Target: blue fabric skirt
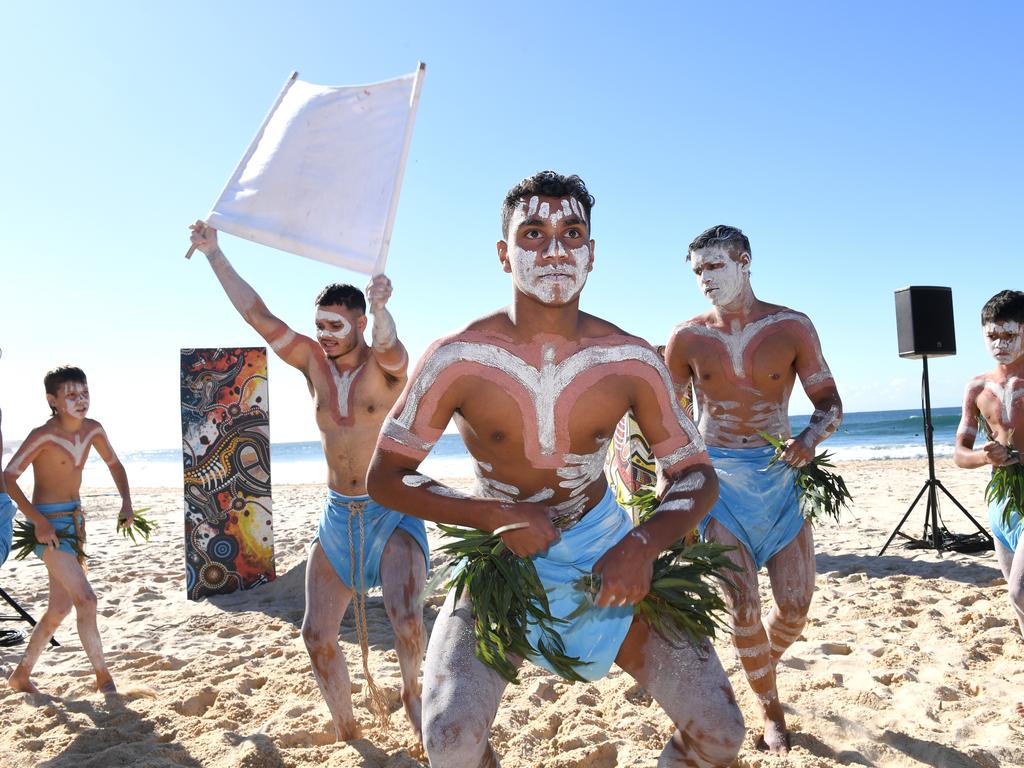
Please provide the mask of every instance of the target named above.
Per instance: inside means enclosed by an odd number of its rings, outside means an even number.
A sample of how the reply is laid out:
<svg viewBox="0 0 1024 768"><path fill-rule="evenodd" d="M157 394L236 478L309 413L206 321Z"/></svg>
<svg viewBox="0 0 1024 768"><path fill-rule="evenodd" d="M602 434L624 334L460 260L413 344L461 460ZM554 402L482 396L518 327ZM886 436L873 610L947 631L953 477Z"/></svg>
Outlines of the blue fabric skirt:
<svg viewBox="0 0 1024 768"><path fill-rule="evenodd" d="M594 563L625 536L633 527L631 516L618 505L612 492L608 490L603 499L573 527L561 533L561 538L552 545L543 556L534 556L533 561L541 581L547 591L550 610L553 616L564 618L573 613L586 598L572 586L579 577L590 573ZM633 615L633 606L605 608L592 606L566 624L556 624L555 628L563 639L566 654L589 663L576 671L587 680L597 680L608 673L631 626ZM528 641L536 648L542 635L535 625L530 625L527 634ZM531 657L532 662L555 673L542 656Z"/></svg>
<svg viewBox="0 0 1024 768"><path fill-rule="evenodd" d="M705 533L710 520L714 519L729 530L744 546L752 556L758 569L796 537L804 523L796 491L794 469L781 461L768 465L776 451L773 445L744 449L732 449L708 446L708 450L719 481L719 498L700 526L701 537L706 539Z"/></svg>
<svg viewBox="0 0 1024 768"><path fill-rule="evenodd" d="M79 501L66 502L34 505L37 511L46 516L57 532L67 534L75 539L81 549L85 546L85 533L84 520ZM69 553L74 557L79 558L69 538L60 538L58 550ZM41 558L49 547L43 544L37 544L34 549L35 555Z"/></svg>
<svg viewBox="0 0 1024 768"><path fill-rule="evenodd" d="M349 497L328 489L328 495L320 520L316 537L336 574L348 587L359 593L361 584L367 590L380 585L380 560L387 542L397 528L409 534L420 547L423 553L425 568L429 567L429 550L425 526L423 520L405 515L382 506L371 500L368 495ZM365 543L361 540L359 515L362 511L362 527L365 537ZM360 552L362 552L362 580L360 576ZM350 516L352 537L350 545ZM351 553L357 558L353 564Z"/></svg>
<svg viewBox="0 0 1024 768"><path fill-rule="evenodd" d="M0 566L7 560L11 549L13 533L13 520L17 510L15 505L9 495L5 493L0 493Z"/></svg>
<svg viewBox="0 0 1024 768"><path fill-rule="evenodd" d="M1003 520L1003 512L1008 500L990 502L988 509L988 515L991 529L995 538L1011 552L1015 552L1021 537L1022 523L1020 515L1015 512L1011 514L1008 526Z"/></svg>

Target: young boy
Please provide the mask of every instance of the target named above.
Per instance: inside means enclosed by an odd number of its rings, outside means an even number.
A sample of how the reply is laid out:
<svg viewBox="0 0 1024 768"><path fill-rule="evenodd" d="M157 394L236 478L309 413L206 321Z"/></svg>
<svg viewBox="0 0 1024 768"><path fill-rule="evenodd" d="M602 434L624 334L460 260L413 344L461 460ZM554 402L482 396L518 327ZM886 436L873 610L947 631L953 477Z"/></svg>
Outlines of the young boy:
<svg viewBox="0 0 1024 768"><path fill-rule="evenodd" d="M89 406L89 393L85 373L79 368L64 365L48 373L43 381L52 416L46 423L32 431L18 449L4 472L7 489L21 511L35 527L36 553L46 564L50 589L48 607L33 631L25 654L8 681L11 687L21 692L39 693L29 678L34 666L61 621L75 608L79 635L86 653L96 672L97 689L104 693L115 693L116 689L104 659L96 618L97 600L76 550L85 546L84 517L79 498L83 469L90 450L94 446L106 463L122 499L118 526L130 526L134 518L126 472L116 456L101 425L86 416ZM34 486L31 503L19 487L16 480L30 464L33 468Z"/></svg>

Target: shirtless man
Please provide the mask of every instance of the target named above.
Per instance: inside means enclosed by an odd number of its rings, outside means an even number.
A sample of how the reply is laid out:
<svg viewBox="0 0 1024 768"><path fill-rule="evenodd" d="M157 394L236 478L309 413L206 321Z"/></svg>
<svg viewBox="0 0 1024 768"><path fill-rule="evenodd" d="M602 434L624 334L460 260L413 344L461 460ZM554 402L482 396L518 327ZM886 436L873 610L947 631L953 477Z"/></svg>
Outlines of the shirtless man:
<svg viewBox="0 0 1024 768"><path fill-rule="evenodd" d="M579 603L571 583L589 569L603 578L594 606L569 625L557 625L568 654L589 663L580 672L591 680L604 676L614 661L645 686L677 726L657 765L730 765L744 737L742 721L726 676L709 642L673 647L633 615L632 606L648 594L654 558L696 524L716 498L716 480L698 434L671 396L671 381L660 358L646 342L579 310L579 296L594 262L589 223L592 200L581 179L546 171L526 179L507 193L502 212L503 239L496 244L502 269L512 275L513 303L431 346L385 424L368 475L369 491L384 502L427 519L499 533L511 551L521 557L533 556L554 616L566 617ZM432 768L470 768L498 765L488 737L506 681L477 658L468 598L456 605L450 593L432 629L424 672L424 742ZM625 411L632 410L668 480L659 513L635 530L627 513L615 503L602 471L609 440ZM476 463L477 493L466 496L418 473L418 467L452 417Z"/></svg>
<svg viewBox="0 0 1024 768"><path fill-rule="evenodd" d="M997 467L1017 463L1018 458L1010 458L1007 448L1011 443L1019 451L1024 450L1024 292L1005 290L991 298L983 307L981 318L986 346L997 364L993 369L972 379L966 386L961 422L957 432L954 462L962 468ZM1017 513L1012 513L1008 525L1003 519L1005 502L993 501L989 508L989 521L994 536L997 559L1008 585L1010 601L1016 613L1022 633L1024 633L1024 546L1019 545L1024 524ZM979 415L983 416L993 434L980 449L974 450ZM1024 716L1024 704L1018 704L1018 713Z"/></svg>
<svg viewBox="0 0 1024 768"><path fill-rule="evenodd" d="M79 637L96 674L96 688L104 693L116 693L116 688L105 661L97 623L97 600L83 568L84 559L77 554L85 545L85 522L79 497L83 469L91 449L95 448L108 467L122 500L117 526L131 526L134 516L126 472L113 450L101 424L86 417L91 402L85 373L77 367L65 366L46 373L44 387L52 415L43 425L31 431L12 458L4 472L6 487L20 510L35 528L35 554L43 560L49 577L48 607L34 628L24 655L8 680L10 687L22 692L39 693L30 677L37 661L58 626L74 606ZM30 465L33 469L34 483L31 503L16 481Z"/></svg>
<svg viewBox="0 0 1024 768"><path fill-rule="evenodd" d="M316 299L316 340L298 333L272 314L254 290L237 274L218 246L216 230L199 221L192 225L191 243L204 253L234 307L285 362L303 372L312 398L328 469L328 496L308 558L305 589L306 607L302 633L316 679L330 711L339 741L358 738L361 732L352 710L350 677L338 639L340 624L353 595L381 585L385 609L393 628L403 682L402 701L411 724L419 739L421 710L419 674L425 642L421 598L429 557L424 522L385 508L366 495L365 475L380 427L407 380L408 353L397 337L394 320L385 306L391 294L391 283L383 274L373 278L365 291L373 321L372 346L363 337L367 322L365 296L352 285L328 285Z"/></svg>
<svg viewBox="0 0 1024 768"><path fill-rule="evenodd" d="M719 225L704 232L690 244L687 257L697 278L698 286L713 305L711 310L679 325L672 333L665 355L678 392L685 397L693 384L697 422L719 477L721 496L701 526L704 538L738 548L730 554L743 571L729 576L736 588L725 590L733 625L733 643L764 717L763 746L775 753L788 753L789 739L774 677L778 660L804 628L814 586L815 566L812 529L800 512L790 467L800 468L813 458L816 445L837 430L842 418L842 404L811 321L803 313L759 300L751 290L749 268L751 257L749 241L739 229ZM788 401L797 376L815 409L806 428L794 438L789 436ZM775 605L763 622L757 572L766 564ZM768 468L774 451L758 432L781 436L787 441L780 463Z"/></svg>

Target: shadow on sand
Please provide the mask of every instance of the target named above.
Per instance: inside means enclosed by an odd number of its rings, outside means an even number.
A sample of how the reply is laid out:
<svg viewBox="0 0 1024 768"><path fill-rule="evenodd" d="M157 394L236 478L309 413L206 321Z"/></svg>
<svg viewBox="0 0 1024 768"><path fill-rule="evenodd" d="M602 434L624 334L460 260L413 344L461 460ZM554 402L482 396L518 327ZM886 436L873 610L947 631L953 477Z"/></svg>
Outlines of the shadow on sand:
<svg viewBox="0 0 1024 768"><path fill-rule="evenodd" d="M187 768L203 768L203 763L191 756L185 747L174 740L176 732L160 733L154 724L130 708L130 698L116 694L107 696L104 704L97 705L89 701L46 696L39 697L51 701L51 705L40 704L45 708L45 715L55 720L69 733L77 732L76 736L60 755L36 764L40 768L105 768L116 765L154 764L176 766ZM86 716L93 726L83 729L80 717L73 718L68 715Z"/></svg>
<svg viewBox="0 0 1024 768"><path fill-rule="evenodd" d="M1000 570L992 564L991 553L985 552L975 555L950 557L937 562L898 555L885 555L880 557L872 555L852 554L839 555L820 553L816 554L816 570L818 574L833 572L842 575L861 573L871 577L879 578L905 574L927 579L943 579L978 585L986 585L1002 577Z"/></svg>

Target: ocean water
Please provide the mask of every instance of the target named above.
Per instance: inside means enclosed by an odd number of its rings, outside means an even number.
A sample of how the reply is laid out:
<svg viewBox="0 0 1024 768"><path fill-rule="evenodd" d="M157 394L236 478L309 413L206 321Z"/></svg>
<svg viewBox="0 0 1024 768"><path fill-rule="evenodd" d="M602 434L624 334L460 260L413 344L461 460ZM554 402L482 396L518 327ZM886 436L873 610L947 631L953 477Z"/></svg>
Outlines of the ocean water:
<svg viewBox="0 0 1024 768"><path fill-rule="evenodd" d="M923 418L920 410L896 410L890 411L846 413L840 430L822 445L841 461L865 461L885 459L922 458L926 456L923 429ZM271 444L272 480L273 484L323 483L326 477L326 465L319 441ZM120 457L133 487L180 487L182 483L182 456L179 447L123 452ZM458 434L444 434L421 466L422 473L439 478L472 477L471 460ZM960 408L932 408L935 456L950 456L960 415ZM113 487L112 481L105 466L94 450L86 465L82 484L89 487ZM808 416L795 416L791 418L792 432L797 433L808 424ZM5 445L4 464L9 460L13 447Z"/></svg>

